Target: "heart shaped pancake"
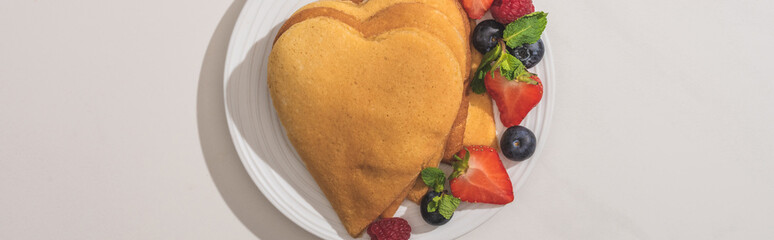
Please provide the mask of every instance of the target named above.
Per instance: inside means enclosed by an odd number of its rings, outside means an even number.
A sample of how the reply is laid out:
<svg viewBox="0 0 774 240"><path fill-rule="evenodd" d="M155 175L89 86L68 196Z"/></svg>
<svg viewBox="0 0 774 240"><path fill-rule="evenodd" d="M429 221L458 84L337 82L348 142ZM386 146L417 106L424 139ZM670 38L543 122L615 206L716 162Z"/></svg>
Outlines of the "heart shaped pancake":
<svg viewBox="0 0 774 240"><path fill-rule="evenodd" d="M392 5L403 3L421 3L436 9L449 17L450 23L462 33L465 33L465 40L468 41L467 37L470 33L470 26L466 13L458 0L369 0L364 2L352 0L321 0L306 5L297 11L302 11L310 8L323 7L333 8L350 14L360 20L366 19L378 12ZM424 16L414 16L414 18L421 18Z"/></svg>
<svg viewBox="0 0 774 240"><path fill-rule="evenodd" d="M460 33L460 30L469 31L470 25L466 20L464 24L451 24L451 19L466 19L466 15L456 1L442 0L429 1L405 0L392 1L372 0L362 4L357 4L347 1L321 1L309 4L294 13L278 31L278 37L295 24L310 18L322 16L336 19L356 28L366 35L387 31L398 28L409 27L418 28L434 35L440 39L453 50L463 72L464 80L468 78L471 55L470 51L468 33ZM467 110L466 96L463 96L463 102L460 106L457 117L447 140L444 158L448 158L462 148L462 138L464 134ZM404 194L411 200L417 203L427 190L426 186L418 180L416 185ZM393 205L381 216L386 217L392 216L402 201L397 198ZM425 164L425 166L437 166L441 159L435 159ZM440 11L434 7L445 10L445 13Z"/></svg>
<svg viewBox="0 0 774 240"><path fill-rule="evenodd" d="M350 235L357 236L407 188L413 184L425 162L441 158L447 136L460 106L463 84L458 62L450 49L433 35L413 28L400 28L368 37L348 24L326 17L317 17L295 24L278 38L269 56L268 71L268 85L274 106L290 140Z"/></svg>
<svg viewBox="0 0 774 240"><path fill-rule="evenodd" d="M449 18L441 12L434 8L422 3L400 3L387 6L369 15L367 9L371 9L371 2L361 5L356 5L347 1L325 1L327 7L305 7L293 14L278 31L277 37L281 36L286 30L294 25L307 19L322 16L332 18L345 23L359 30L366 36L399 28L415 28L423 30L437 37L453 51L462 71L463 78L467 79L469 72L470 60L469 41L466 33L455 27L449 23Z"/></svg>

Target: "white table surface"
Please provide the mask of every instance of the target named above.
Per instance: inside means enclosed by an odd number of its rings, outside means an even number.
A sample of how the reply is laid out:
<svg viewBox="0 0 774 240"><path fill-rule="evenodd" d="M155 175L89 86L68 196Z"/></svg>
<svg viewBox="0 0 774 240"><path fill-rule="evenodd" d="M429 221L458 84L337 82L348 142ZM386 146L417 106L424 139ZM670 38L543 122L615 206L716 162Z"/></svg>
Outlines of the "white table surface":
<svg viewBox="0 0 774 240"><path fill-rule="evenodd" d="M244 0L172 1L104 1L0 0L0 239L271 239L303 239L314 238L277 211L250 181L233 148L225 121L222 89L223 63L230 33ZM512 204L463 239L774 239L774 92L774 18L772 1L755 0L677 1L663 0L641 1L592 0L578 1L535 0L538 9L550 12L548 32L551 38L558 78L554 118L542 158Z"/></svg>

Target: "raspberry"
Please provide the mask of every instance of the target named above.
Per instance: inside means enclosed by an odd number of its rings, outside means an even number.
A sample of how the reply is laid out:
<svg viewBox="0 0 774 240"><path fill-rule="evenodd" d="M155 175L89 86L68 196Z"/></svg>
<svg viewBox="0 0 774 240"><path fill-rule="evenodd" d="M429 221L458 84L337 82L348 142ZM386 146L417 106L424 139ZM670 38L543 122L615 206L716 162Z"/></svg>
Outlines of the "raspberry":
<svg viewBox="0 0 774 240"><path fill-rule="evenodd" d="M521 17L527 14L534 12L534 7L531 0L495 0L491 8L492 15L495 20L499 22L504 24L508 24Z"/></svg>
<svg viewBox="0 0 774 240"><path fill-rule="evenodd" d="M372 223L368 228L367 232L371 237L372 240L407 240L411 235L411 227L405 219L399 218L389 218L385 219L380 219Z"/></svg>

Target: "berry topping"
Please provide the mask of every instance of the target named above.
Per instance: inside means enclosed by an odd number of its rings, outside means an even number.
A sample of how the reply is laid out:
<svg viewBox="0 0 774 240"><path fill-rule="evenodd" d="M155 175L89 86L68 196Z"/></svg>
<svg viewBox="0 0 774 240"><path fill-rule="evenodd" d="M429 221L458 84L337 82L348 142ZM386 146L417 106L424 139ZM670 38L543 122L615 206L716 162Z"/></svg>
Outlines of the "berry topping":
<svg viewBox="0 0 774 240"><path fill-rule="evenodd" d="M534 12L534 7L531 0L495 0L491 7L492 15L494 19L501 23L506 24L510 23L519 18L527 14Z"/></svg>
<svg viewBox="0 0 774 240"><path fill-rule="evenodd" d="M463 7L471 19L480 19L489 9L493 2L493 0L460 0Z"/></svg>
<svg viewBox="0 0 774 240"><path fill-rule="evenodd" d="M503 31L505 30L505 26L491 19L483 21L476 26L473 31L471 40L473 45L475 49L484 54L488 52L497 45L500 40L503 36Z"/></svg>
<svg viewBox="0 0 774 240"><path fill-rule="evenodd" d="M422 198L421 202L420 207L422 218L429 224L439 226L437 225L442 225L448 222L451 218L451 216L447 219L436 209L431 209L435 211L429 212L428 207L431 203L438 202L442 199L444 194L431 190ZM452 214L453 217L453 211Z"/></svg>
<svg viewBox="0 0 774 240"><path fill-rule="evenodd" d="M448 222L452 217L454 212L460 203L460 199L448 194L443 191L446 178L443 171L434 167L429 167L422 170L421 177L424 183L432 189L422 198L420 206L421 214L423 218L428 224L435 225L442 225Z"/></svg>
<svg viewBox="0 0 774 240"><path fill-rule="evenodd" d="M507 129L503 134L500 141L500 148L504 156L510 160L519 161L525 160L532 156L536 148L537 141L535 135L528 128L521 126L514 126Z"/></svg>
<svg viewBox="0 0 774 240"><path fill-rule="evenodd" d="M520 76L529 76L527 69L520 59L509 52L509 48L517 48L527 44L532 44L538 42L543 31L547 23L547 13L543 12L533 12L507 25L503 33L502 37L495 46L482 57L481 62L473 74L473 78L470 84L474 93L482 94L488 90L484 85L485 76L490 75L494 77L493 73L498 72L508 80L513 80Z"/></svg>
<svg viewBox="0 0 774 240"><path fill-rule="evenodd" d="M538 64L542 59L545 52L544 45L542 39L534 43L530 44L525 44L521 46L514 48L508 48L509 53L519 59L523 63L526 68L531 68Z"/></svg>
<svg viewBox="0 0 774 240"><path fill-rule="evenodd" d="M406 240L410 238L411 234L411 227L405 219L399 218L389 218L385 219L379 219L372 223L366 231L373 240Z"/></svg>
<svg viewBox="0 0 774 240"><path fill-rule="evenodd" d="M543 87L539 78L535 75L528 72L524 72L513 80L509 80L501 75L499 71L494 71L494 74L486 74L485 79L485 85L487 92L496 103L500 114L500 119L504 126L509 127L519 125L529 112L539 103L542 98L543 92Z"/></svg>
<svg viewBox="0 0 774 240"><path fill-rule="evenodd" d="M464 201L478 203L505 204L512 202L514 198L513 193L513 188L509 176L500 160L499 155L495 149L487 146L469 146L464 149L455 155L454 171L450 177L450 187L454 195Z"/></svg>

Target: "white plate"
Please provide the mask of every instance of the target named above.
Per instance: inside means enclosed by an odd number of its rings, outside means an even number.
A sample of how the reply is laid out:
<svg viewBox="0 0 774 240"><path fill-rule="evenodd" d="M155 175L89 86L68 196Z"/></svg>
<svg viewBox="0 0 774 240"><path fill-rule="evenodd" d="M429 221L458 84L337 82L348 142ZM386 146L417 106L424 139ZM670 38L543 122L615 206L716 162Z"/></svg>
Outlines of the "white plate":
<svg viewBox="0 0 774 240"><path fill-rule="evenodd" d="M247 171L257 186L277 209L302 228L324 239L350 239L334 211L290 144L272 106L266 83L266 63L274 36L281 25L295 10L314 0L251 0L246 3L234 28L226 59L224 84L226 112L230 132L237 151ZM521 124L534 131L539 141L536 152L532 158L520 163L509 161L502 156L518 197L518 189L525 181L536 161L545 142L553 105L555 81L553 77L552 59L548 39L544 36L546 51L543 61L530 71L539 75L544 83L544 98ZM405 201L396 215L405 218L412 227L412 239L450 239L458 237L476 228L503 208L498 205L461 203L451 222L437 228L422 221L417 204ZM498 136L504 129L498 120Z"/></svg>

